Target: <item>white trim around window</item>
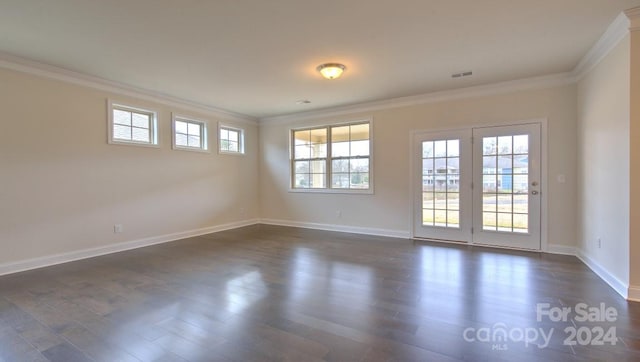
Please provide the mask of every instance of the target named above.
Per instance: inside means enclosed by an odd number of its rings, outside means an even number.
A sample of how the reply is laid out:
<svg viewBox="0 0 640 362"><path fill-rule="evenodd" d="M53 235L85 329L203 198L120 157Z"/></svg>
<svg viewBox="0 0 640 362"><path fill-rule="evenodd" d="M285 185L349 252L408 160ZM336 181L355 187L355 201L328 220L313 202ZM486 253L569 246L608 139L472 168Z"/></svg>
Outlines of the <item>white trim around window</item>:
<svg viewBox="0 0 640 362"><path fill-rule="evenodd" d="M172 148L175 150L180 150L200 152L209 152L208 139L208 129L206 121L198 120L191 117L183 116L172 112Z"/></svg>
<svg viewBox="0 0 640 362"><path fill-rule="evenodd" d="M225 125L219 122L218 127L218 151L220 154L239 155L245 155L245 135L244 129Z"/></svg>
<svg viewBox="0 0 640 362"><path fill-rule="evenodd" d="M142 146L159 148L158 135L158 117L156 111L124 104L119 102L115 102L108 99L107 101L108 139L109 144Z"/></svg>
<svg viewBox="0 0 640 362"><path fill-rule="evenodd" d="M290 177L289 192L314 193L372 194L374 194L373 145L373 121L370 117L348 122L314 125L302 128L289 129Z"/></svg>

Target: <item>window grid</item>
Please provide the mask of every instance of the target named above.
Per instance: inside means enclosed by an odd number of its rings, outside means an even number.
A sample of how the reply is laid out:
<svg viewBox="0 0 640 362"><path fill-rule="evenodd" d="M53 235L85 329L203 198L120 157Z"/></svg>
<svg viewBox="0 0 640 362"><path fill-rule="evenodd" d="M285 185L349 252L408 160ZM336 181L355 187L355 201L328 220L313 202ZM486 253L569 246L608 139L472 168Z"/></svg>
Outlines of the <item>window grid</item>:
<svg viewBox="0 0 640 362"><path fill-rule="evenodd" d="M370 190L370 122L357 122L350 124L327 126L296 130L292 130L292 188L297 189Z"/></svg>
<svg viewBox="0 0 640 362"><path fill-rule="evenodd" d="M111 105L111 122L110 126L111 130L111 141L118 143L147 144L156 144L155 129L155 113L148 111L140 110L118 105Z"/></svg>
<svg viewBox="0 0 640 362"><path fill-rule="evenodd" d="M226 153L237 153L239 154L244 153L243 144L243 131L239 129L221 126L219 134L219 151Z"/></svg>
<svg viewBox="0 0 640 362"><path fill-rule="evenodd" d="M368 124L360 123L355 124L334 126L330 127L331 131L331 154L332 156L331 173L332 188L341 189L369 189L369 155L370 151L369 128Z"/></svg>
<svg viewBox="0 0 640 362"><path fill-rule="evenodd" d="M173 121L174 139L174 148L181 149L207 151L206 123L202 122L180 117L174 117Z"/></svg>
<svg viewBox="0 0 640 362"><path fill-rule="evenodd" d="M307 189L319 189L326 188L327 150L328 146L327 128L315 128L295 131L293 132L294 148L294 184L296 188Z"/></svg>
<svg viewBox="0 0 640 362"><path fill-rule="evenodd" d="M528 135L515 135L511 136L483 137L483 215L482 222L483 230L523 233L528 233Z"/></svg>
<svg viewBox="0 0 640 362"><path fill-rule="evenodd" d="M429 226L456 228L460 228L460 210L459 203L460 191L459 186L460 170L459 166L460 160L459 139L427 141L422 143L423 176L422 197L422 225Z"/></svg>

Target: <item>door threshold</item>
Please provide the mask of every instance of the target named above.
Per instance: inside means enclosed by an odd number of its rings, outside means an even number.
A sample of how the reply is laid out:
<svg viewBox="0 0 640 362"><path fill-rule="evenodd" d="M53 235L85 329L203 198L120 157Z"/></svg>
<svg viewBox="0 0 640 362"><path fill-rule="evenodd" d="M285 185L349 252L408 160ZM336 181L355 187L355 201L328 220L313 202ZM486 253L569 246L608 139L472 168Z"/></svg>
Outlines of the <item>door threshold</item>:
<svg viewBox="0 0 640 362"><path fill-rule="evenodd" d="M480 243L476 243L471 245L482 247L492 248L506 250L523 251L528 252L532 252L540 253L544 252L540 249L521 248L517 247L513 247L498 245L487 244Z"/></svg>
<svg viewBox="0 0 640 362"><path fill-rule="evenodd" d="M435 242L452 244L472 246L473 244L470 243L465 241L456 240L442 239L434 238L430 238L414 236L413 238L412 236L412 240L419 241L431 241Z"/></svg>
<svg viewBox="0 0 640 362"><path fill-rule="evenodd" d="M433 238L417 237L413 236L411 240L418 241L429 241L438 243L459 245L462 246L477 247L504 250L518 251L527 252L540 253L544 253L544 251L540 249L533 249L513 247L504 246L478 243L472 243L463 241L442 239Z"/></svg>

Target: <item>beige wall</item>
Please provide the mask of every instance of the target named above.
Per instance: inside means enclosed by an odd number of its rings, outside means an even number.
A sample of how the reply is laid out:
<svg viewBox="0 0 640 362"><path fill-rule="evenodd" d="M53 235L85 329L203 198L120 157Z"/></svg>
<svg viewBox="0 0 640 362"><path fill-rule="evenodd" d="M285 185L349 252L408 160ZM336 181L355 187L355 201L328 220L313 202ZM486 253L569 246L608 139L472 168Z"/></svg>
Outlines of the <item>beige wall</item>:
<svg viewBox="0 0 640 362"><path fill-rule="evenodd" d="M287 124L275 123L261 124L260 133L261 217L268 219L370 228L408 234L411 227L410 153L409 144L411 130L442 129L544 118L548 118L549 184L549 244L575 246L576 164L576 93L575 84L543 90L535 90L461 100L426 104ZM308 194L288 192L289 182L288 130L292 127L362 119L364 117L373 117L374 145L374 171L375 195ZM562 184L555 180L560 173L566 176L566 183ZM337 216L336 211L342 211L341 217Z"/></svg>
<svg viewBox="0 0 640 362"><path fill-rule="evenodd" d="M629 119L630 100L629 87L630 65L630 43L628 35L593 69L578 83L578 152L579 156L578 179L578 241L582 253L624 284L629 282ZM598 248L597 238L601 238L602 247Z"/></svg>
<svg viewBox="0 0 640 362"><path fill-rule="evenodd" d="M630 99L634 100L630 105L630 181L630 185L640 185L640 19L635 18L632 23L632 30L630 34L630 45L631 49L630 62L630 74L631 84ZM640 298L640 221L640 190L631 188L630 193L630 220L636 221L631 223L630 228L630 286L633 290L629 295L638 301Z"/></svg>
<svg viewBox="0 0 640 362"><path fill-rule="evenodd" d="M116 243L209 227L258 217L257 150L258 127L250 124L226 122L246 129L246 156L219 155L216 151L217 118L146 101L141 101L84 87L7 70L0 70L0 107L2 113L0 141L0 264L108 245ZM107 144L106 101L108 97L119 102L157 110L159 117L160 149ZM209 124L211 154L171 150L170 116L172 111L206 120ZM124 225L124 233L114 234L113 227L117 222Z"/></svg>

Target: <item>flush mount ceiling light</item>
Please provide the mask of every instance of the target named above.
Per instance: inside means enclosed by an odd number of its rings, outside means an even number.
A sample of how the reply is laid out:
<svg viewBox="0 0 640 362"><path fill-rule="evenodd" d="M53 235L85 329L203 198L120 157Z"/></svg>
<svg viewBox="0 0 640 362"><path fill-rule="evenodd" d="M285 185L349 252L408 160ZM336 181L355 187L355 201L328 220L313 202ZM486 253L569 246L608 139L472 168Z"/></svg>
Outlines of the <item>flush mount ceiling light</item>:
<svg viewBox="0 0 640 362"><path fill-rule="evenodd" d="M335 63L327 63L325 64L319 65L316 69L321 73L324 78L329 79L335 79L340 77L346 68L343 64Z"/></svg>

